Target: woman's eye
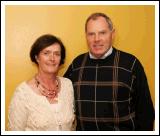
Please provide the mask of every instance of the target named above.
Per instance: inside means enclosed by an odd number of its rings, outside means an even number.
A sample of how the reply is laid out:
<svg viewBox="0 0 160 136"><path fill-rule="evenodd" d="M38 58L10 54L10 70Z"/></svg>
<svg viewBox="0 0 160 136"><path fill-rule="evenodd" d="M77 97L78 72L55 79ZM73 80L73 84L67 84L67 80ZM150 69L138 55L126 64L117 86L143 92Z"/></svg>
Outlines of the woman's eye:
<svg viewBox="0 0 160 136"><path fill-rule="evenodd" d="M56 53L55 55L60 56L60 53Z"/></svg>
<svg viewBox="0 0 160 136"><path fill-rule="evenodd" d="M45 55L46 55L50 54L47 52L42 53Z"/></svg>

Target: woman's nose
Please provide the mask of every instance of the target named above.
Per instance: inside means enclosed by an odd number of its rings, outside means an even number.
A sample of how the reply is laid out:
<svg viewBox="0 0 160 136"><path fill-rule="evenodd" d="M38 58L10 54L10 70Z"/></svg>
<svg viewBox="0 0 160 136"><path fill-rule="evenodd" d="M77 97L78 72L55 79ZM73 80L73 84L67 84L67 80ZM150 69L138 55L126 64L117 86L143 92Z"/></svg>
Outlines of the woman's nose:
<svg viewBox="0 0 160 136"><path fill-rule="evenodd" d="M55 60L55 55L54 54L50 54L50 60Z"/></svg>

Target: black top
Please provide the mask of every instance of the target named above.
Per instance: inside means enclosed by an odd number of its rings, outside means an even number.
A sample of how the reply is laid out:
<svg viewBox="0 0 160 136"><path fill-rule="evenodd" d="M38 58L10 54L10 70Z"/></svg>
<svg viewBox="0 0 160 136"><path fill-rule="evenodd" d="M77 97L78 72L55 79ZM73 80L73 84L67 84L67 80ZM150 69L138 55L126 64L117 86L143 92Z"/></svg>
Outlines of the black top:
<svg viewBox="0 0 160 136"><path fill-rule="evenodd" d="M153 106L148 85L145 73L143 68L141 64L136 57L132 55L118 50L113 48L112 54L104 59L91 59L88 53L83 54L74 59L72 63L69 67L64 76L71 79L73 83L74 87L75 103L77 119L77 130L133 130L153 130L153 124L155 115Z"/></svg>

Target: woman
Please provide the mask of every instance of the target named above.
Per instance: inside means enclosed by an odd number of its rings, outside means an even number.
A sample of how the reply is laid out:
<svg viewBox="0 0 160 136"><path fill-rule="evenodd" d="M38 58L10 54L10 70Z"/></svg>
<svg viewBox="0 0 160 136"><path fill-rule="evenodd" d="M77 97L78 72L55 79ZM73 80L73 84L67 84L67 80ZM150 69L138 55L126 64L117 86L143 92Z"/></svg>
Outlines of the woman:
<svg viewBox="0 0 160 136"><path fill-rule="evenodd" d="M74 130L74 118L75 120L74 111L74 100L73 87L71 82L69 79L58 76L57 75L60 65L64 64L65 54L65 49L63 43L59 39L52 35L44 35L39 37L32 46L30 53L30 57L32 61L37 64L38 68L38 72L31 80L22 82L16 89L13 97L10 104L9 109L9 130L18 130L22 131L33 130L39 131L54 130Z"/></svg>

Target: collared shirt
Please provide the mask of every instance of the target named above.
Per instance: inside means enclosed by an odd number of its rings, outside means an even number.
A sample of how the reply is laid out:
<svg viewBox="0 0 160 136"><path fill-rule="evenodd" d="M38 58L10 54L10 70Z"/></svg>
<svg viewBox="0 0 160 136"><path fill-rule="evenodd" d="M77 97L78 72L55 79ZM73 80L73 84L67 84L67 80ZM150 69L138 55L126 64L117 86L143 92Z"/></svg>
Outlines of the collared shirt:
<svg viewBox="0 0 160 136"><path fill-rule="evenodd" d="M112 45L110 48L100 59L104 59L109 56L112 52L113 50ZM91 52L89 52L89 57L92 59L98 59L96 57L91 54Z"/></svg>

